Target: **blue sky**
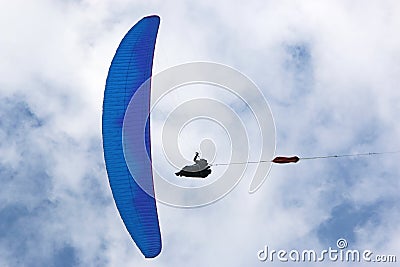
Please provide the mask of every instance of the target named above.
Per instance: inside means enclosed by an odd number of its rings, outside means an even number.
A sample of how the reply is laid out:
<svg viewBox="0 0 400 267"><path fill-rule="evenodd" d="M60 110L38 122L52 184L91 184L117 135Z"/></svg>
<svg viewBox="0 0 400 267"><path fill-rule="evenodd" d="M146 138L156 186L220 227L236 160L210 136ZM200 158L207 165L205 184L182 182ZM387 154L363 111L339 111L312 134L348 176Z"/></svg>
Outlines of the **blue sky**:
<svg viewBox="0 0 400 267"><path fill-rule="evenodd" d="M400 255L399 155L299 162L295 165L274 166L262 187L255 194L247 194L252 172L247 173L231 193L212 205L196 209L180 209L158 204L164 251L155 260L145 260L133 243L124 227L112 198L102 155L101 124L102 100L108 68L119 42L131 26L144 16L157 13L161 20L154 61L154 74L177 64L194 61L214 61L234 67L245 74L259 86L270 105L276 124L276 154L303 156L399 150L400 76L400 4L396 1L270 1L246 1L246 5L225 1L204 1L200 3L148 1L16 1L4 3L0 11L0 156L0 266L183 266L253 266L269 264L257 261L257 251L266 246L277 249L324 249L335 244L338 238L345 237L353 249L369 249L377 253ZM283 263L282 266L300 266L300 263Z"/></svg>

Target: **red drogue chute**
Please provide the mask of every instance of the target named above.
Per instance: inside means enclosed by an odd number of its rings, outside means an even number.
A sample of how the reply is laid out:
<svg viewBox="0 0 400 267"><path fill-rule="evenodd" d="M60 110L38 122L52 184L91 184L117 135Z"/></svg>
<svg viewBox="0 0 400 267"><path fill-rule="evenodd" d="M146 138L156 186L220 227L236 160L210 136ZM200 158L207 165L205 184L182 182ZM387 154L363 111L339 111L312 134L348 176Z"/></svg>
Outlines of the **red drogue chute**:
<svg viewBox="0 0 400 267"><path fill-rule="evenodd" d="M277 157L276 157L271 161L274 163L281 164L292 163L296 163L301 159L297 156L287 157L279 156Z"/></svg>

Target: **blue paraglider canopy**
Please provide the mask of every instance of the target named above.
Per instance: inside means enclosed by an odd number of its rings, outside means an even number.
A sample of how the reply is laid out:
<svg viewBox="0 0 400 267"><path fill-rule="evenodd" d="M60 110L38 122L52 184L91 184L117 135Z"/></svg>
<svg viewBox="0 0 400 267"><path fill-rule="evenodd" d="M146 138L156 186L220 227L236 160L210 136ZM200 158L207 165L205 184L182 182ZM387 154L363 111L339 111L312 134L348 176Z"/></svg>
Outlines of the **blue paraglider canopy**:
<svg viewBox="0 0 400 267"><path fill-rule="evenodd" d="M127 165L124 153L122 133L125 114L130 100L137 91L151 77L154 49L160 20L159 16L149 16L142 19L130 29L121 42L112 61L107 78L103 104L103 117L102 124L104 156L110 185L117 208L126 227L133 240L146 258L156 257L161 252L161 236L155 198L138 185ZM144 130L141 136L136 138L140 139L145 143L146 149L142 150L130 151L133 155L133 159L138 160L134 171L154 192L151 162L150 135L150 124L148 119L150 100L150 83L146 83L143 93L139 95L140 100L134 111L145 115L147 120L146 126L138 125L134 126ZM140 162L147 162L147 164L140 164Z"/></svg>

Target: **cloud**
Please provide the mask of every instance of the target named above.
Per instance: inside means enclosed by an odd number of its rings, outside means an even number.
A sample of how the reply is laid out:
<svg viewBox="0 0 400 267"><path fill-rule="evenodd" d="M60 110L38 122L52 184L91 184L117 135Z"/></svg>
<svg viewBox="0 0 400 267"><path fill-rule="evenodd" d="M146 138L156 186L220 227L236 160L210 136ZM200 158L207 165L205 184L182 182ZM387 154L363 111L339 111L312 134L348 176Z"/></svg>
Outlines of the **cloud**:
<svg viewBox="0 0 400 267"><path fill-rule="evenodd" d="M118 43L129 28L143 16L156 13L162 17L153 70L158 72L172 65L195 60L214 61L233 66L251 78L262 90L272 109L277 129L277 154L296 154L300 156L398 150L400 99L399 37L400 5L395 1L329 1L322 4L309 1L247 1L245 6L226 1L178 2L168 3L129 1L43 1L31 2L15 1L4 5L0 12L0 59L0 154L0 218L0 264L6 266L142 266L146 265L169 266L184 263L188 266L238 266L259 264L256 253L266 245L276 248L318 249L335 242L336 235L348 233L351 246L400 255L398 193L399 189L397 155L301 162L291 166L274 166L267 180L257 193L249 195L247 191L251 177L251 167L236 188L218 203L198 209L178 209L158 204L164 248L160 257L150 261L145 261L125 230L112 199L103 162L101 142L101 112L103 91L108 68Z"/></svg>

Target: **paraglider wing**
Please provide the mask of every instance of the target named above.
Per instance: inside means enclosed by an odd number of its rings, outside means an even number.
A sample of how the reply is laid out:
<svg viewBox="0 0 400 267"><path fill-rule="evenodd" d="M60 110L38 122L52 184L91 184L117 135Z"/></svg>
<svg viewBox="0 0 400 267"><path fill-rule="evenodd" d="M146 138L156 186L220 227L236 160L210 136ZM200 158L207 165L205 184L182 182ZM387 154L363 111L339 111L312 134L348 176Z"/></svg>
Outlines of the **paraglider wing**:
<svg viewBox="0 0 400 267"><path fill-rule="evenodd" d="M122 40L111 63L106 83L103 106L103 117L102 126L104 155L110 184L115 202L121 217L129 233L136 244L146 258L156 257L161 252L161 238L155 198L144 191L133 178L125 159L123 145L123 127L124 117L130 100L141 85L151 77L153 57L156 38L160 20L158 16L150 16L144 18L134 25ZM140 155L135 155L135 158L150 158L150 160L142 162L151 162L150 138L150 124L148 120L142 137L146 147L145 152L139 151ZM153 184L152 167L138 162L135 167L142 177L139 178L146 181L154 191ZM145 94L140 94L140 104L133 107L149 115L150 95L150 83L146 83ZM141 124L136 127L143 127Z"/></svg>

